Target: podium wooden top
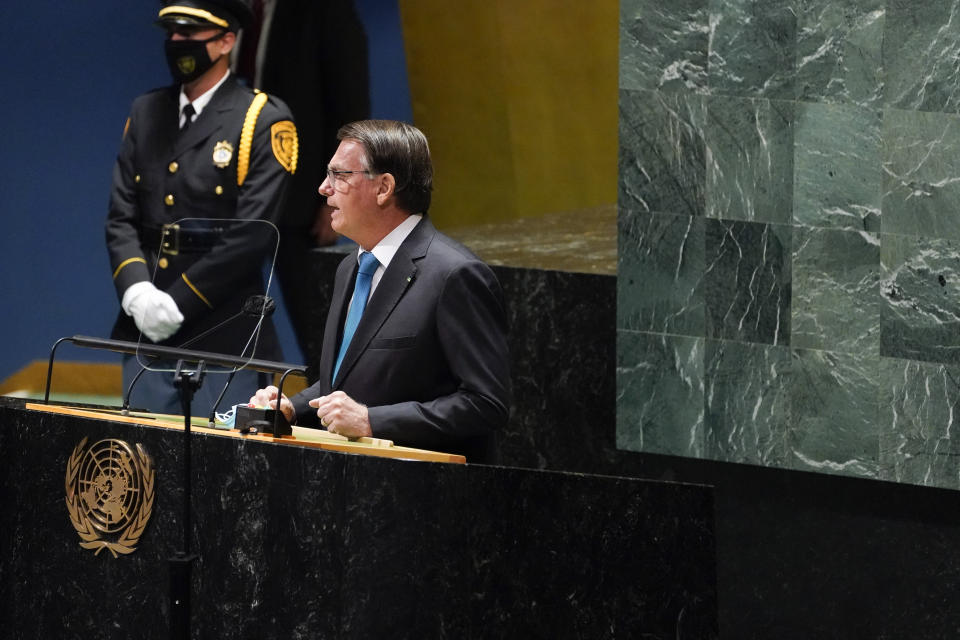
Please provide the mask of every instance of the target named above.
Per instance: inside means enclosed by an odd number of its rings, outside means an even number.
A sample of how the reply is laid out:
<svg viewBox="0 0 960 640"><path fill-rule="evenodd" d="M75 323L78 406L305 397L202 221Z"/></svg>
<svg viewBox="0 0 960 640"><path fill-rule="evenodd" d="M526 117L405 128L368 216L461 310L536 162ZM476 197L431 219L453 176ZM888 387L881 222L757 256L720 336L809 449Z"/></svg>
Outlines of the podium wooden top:
<svg viewBox="0 0 960 640"><path fill-rule="evenodd" d="M467 461L462 455L398 446L389 440L370 438L349 439L343 436L316 429L292 426L293 436L274 437L269 434L242 434L238 430L209 428L206 418L193 418L191 422L191 431L220 436L237 438L288 445L301 446L363 455L425 461L463 464ZM34 403L26 403L25 407L29 410L83 417L109 421L172 429L183 430L183 416L132 412L128 415L121 415L119 410L92 409Z"/></svg>

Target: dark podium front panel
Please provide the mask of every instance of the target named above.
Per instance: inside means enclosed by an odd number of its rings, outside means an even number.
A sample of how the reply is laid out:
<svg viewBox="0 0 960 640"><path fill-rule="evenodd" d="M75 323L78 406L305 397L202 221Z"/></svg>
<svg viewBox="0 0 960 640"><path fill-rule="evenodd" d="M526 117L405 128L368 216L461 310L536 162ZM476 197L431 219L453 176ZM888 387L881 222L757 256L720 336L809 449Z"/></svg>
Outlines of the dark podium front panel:
<svg viewBox="0 0 960 640"><path fill-rule="evenodd" d="M192 549L199 557L193 567L192 636L202 638L710 638L718 636L712 490L701 486L544 471L376 458L300 446L193 433L192 440ZM0 405L0 464L4 542L0 550L0 620L5 638L167 638L170 612L168 559L182 548L182 431L32 411L7 401ZM152 512L131 553L83 547L66 499L66 482L78 475L76 451L85 437L88 443L118 441L148 453L154 473Z"/></svg>

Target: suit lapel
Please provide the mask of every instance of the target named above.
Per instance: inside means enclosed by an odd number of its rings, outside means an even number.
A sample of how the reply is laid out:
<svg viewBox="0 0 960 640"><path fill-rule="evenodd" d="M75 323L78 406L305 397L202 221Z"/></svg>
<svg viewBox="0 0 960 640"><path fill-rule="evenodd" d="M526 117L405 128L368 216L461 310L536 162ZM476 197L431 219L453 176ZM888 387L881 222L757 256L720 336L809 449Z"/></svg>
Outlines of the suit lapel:
<svg viewBox="0 0 960 640"><path fill-rule="evenodd" d="M345 356L332 388L339 388L354 365L415 280L418 269L417 262L424 257L436 231L428 219L424 218L414 229L403 242L384 273L362 316ZM352 285L339 299L341 314L352 293ZM338 346L335 339L331 351L335 351ZM341 322L334 327L337 333L340 328ZM326 338L323 353L327 353ZM332 374L332 361L328 371ZM349 278L348 283L352 284L353 279Z"/></svg>

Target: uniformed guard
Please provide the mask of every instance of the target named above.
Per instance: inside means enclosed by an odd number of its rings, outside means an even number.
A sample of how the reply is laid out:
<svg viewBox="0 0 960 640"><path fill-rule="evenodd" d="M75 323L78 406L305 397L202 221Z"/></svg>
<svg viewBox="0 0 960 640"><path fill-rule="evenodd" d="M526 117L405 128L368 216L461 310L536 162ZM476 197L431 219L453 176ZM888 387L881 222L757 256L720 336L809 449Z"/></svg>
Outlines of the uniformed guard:
<svg viewBox="0 0 960 640"><path fill-rule="evenodd" d="M230 71L229 54L236 44L238 32L253 20L249 7L241 0L185 0L167 3L159 12L157 23L166 30L165 53L175 85L141 95L133 102L115 166L106 231L112 276L122 308L111 334L114 338L135 341L142 335L156 343L261 359L281 360L277 336L269 320L262 326L254 354L244 348L259 318L237 316L249 295L264 292L262 268L276 246L268 224L248 222L263 221L278 224L289 179L297 168L298 136L289 110L283 101L240 85ZM179 399L170 375L147 374L151 379L138 381L130 404L158 412L180 413ZM224 397L222 408L248 399L251 387L261 382L255 373L241 371L232 385L237 395ZM208 411L223 385L207 383L194 398L194 412ZM203 233L181 230L176 223L186 218L224 220L224 225L211 224ZM124 390L143 366L134 356L124 358Z"/></svg>

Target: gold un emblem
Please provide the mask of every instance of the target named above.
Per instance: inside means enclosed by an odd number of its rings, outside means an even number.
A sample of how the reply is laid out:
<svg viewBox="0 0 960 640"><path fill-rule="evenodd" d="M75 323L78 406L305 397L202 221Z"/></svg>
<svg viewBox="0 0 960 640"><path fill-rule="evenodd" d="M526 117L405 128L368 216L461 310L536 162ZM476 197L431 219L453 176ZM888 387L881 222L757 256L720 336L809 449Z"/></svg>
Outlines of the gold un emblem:
<svg viewBox="0 0 960 640"><path fill-rule="evenodd" d="M124 441L109 439L101 440L85 448L86 436L74 449L67 464L65 481L66 491L66 503L71 522L82 540L80 546L87 549L95 549L95 555L106 548L114 555L132 553L149 520L153 506L155 473L152 460L139 443L135 451Z"/></svg>

